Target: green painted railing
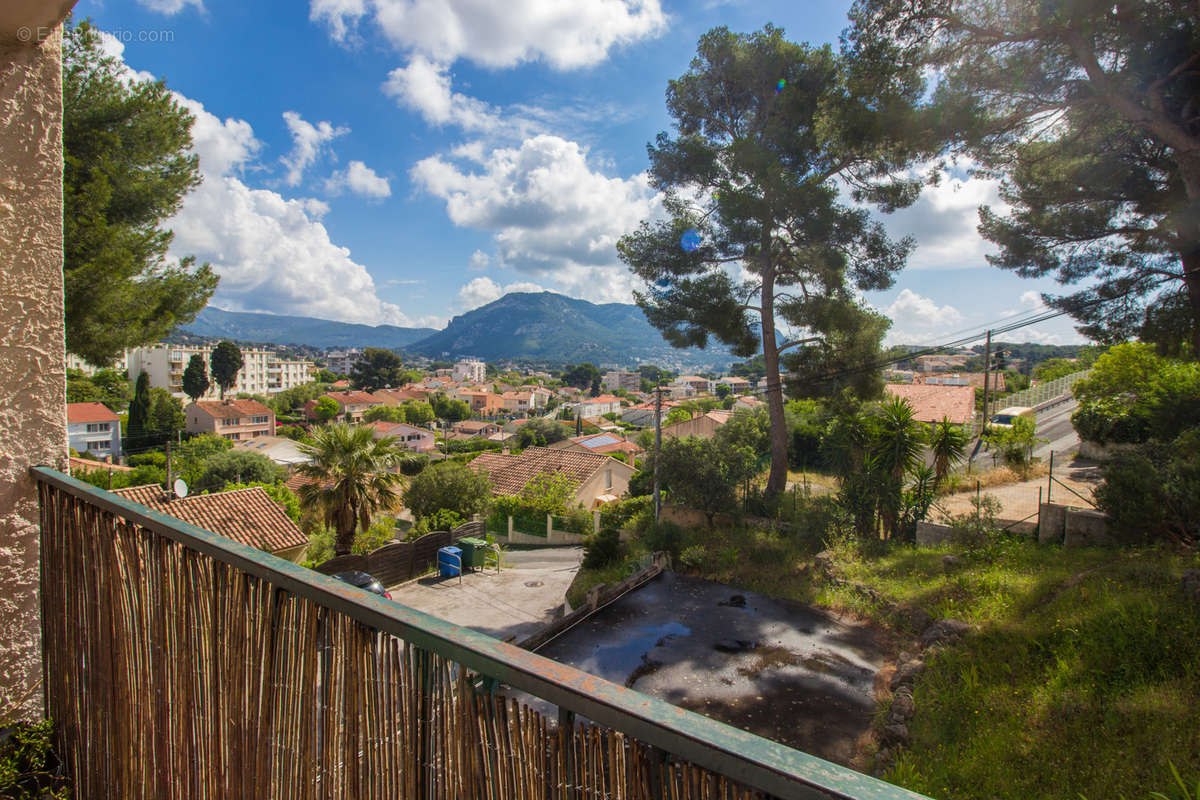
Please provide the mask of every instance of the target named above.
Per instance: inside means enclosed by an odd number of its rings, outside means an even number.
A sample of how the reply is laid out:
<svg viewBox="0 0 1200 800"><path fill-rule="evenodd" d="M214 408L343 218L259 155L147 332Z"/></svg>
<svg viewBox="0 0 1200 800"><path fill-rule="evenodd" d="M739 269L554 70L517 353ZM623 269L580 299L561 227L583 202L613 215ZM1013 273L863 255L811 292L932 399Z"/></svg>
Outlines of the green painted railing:
<svg viewBox="0 0 1200 800"><path fill-rule="evenodd" d="M46 468L33 468L41 502L43 626L48 711L56 723L60 748L80 796L497 797L754 797L916 800L919 795L675 706L423 613L162 514ZM489 691L500 683L557 706L559 725Z"/></svg>

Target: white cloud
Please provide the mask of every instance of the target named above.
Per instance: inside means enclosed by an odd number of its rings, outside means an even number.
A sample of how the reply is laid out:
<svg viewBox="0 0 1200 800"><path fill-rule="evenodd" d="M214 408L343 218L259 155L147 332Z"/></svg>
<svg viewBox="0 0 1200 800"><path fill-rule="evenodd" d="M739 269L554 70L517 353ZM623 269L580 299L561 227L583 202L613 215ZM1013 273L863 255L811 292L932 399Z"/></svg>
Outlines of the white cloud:
<svg viewBox="0 0 1200 800"><path fill-rule="evenodd" d="M310 20L316 22L323 22L328 26L330 34L336 41L343 42L347 41L355 31L358 22L367 12L365 0L311 0L310 9Z"/></svg>
<svg viewBox="0 0 1200 800"><path fill-rule="evenodd" d="M293 141L293 147L290 153L279 160L289 169L284 181L291 187L300 184L305 169L312 164L321 153L328 148L333 139L349 133L350 129L345 127L336 127L327 121L322 121L314 125L302 119L299 113L292 111L284 111L283 118Z"/></svg>
<svg viewBox="0 0 1200 800"><path fill-rule="evenodd" d="M202 0L138 0L139 4L148 9L154 11L167 15L172 15L179 12L189 5L194 7L200 11L204 11L204 6Z"/></svg>
<svg viewBox="0 0 1200 800"><path fill-rule="evenodd" d="M1040 292L1030 290L1023 293L1020 297L1020 304L1030 310L1036 310L1046 308L1041 296Z"/></svg>
<svg viewBox="0 0 1200 800"><path fill-rule="evenodd" d="M518 292L540 292L547 291L542 286L529 282L515 282L501 287L498 283L487 277L479 277L472 280L460 288L458 295L460 305L463 311L469 311L492 302L509 293Z"/></svg>
<svg viewBox="0 0 1200 800"><path fill-rule="evenodd" d="M984 257L995 248L978 233L978 208L982 205L989 205L999 213L1005 213L1007 206L999 199L999 180L967 176L973 164L965 162L954 169L941 170L939 185L925 188L914 206L879 217L890 234L896 238L912 234L918 245L908 262L909 269L928 270L966 268L990 268Z"/></svg>
<svg viewBox="0 0 1200 800"><path fill-rule="evenodd" d="M385 94L396 99L398 104L416 111L429 123L437 125L453 124L468 131L491 131L497 129L501 123L498 112L486 102L451 91L451 77L448 66L432 62L423 56L415 55L406 67L393 69L382 87Z"/></svg>
<svg viewBox="0 0 1200 800"><path fill-rule="evenodd" d="M489 255L480 250L475 250L469 259L468 266L473 271L483 271L487 269L491 260Z"/></svg>
<svg viewBox="0 0 1200 800"><path fill-rule="evenodd" d="M511 0L505 3L489 3L470 0L310 0L310 19L324 23L335 40L344 41L354 33L360 20L372 12L376 25L399 51L422 54L431 60L449 65L461 57L492 68L510 67L527 61L544 60L556 69L570 69L593 65L605 59L611 49L661 34L666 28L667 19L658 0Z"/></svg>
<svg viewBox="0 0 1200 800"><path fill-rule="evenodd" d="M195 119L192 129L193 148L201 158L201 170L207 175L224 175L239 171L256 157L263 145L255 136L251 125L243 120L228 118L223 121L205 110L202 104L178 93L173 93L174 99L190 111Z"/></svg>
<svg viewBox="0 0 1200 800"><path fill-rule="evenodd" d="M524 141L519 148L494 149L476 171L469 172L439 155L417 162L412 171L413 181L427 192L446 201L447 214L457 226L492 232L499 264L554 282L576 296L605 301L630 299L632 277L618 259L614 246L618 238L661 210L661 198L650 186L645 173L625 178L610 178L589 168L584 150L577 143L543 134Z"/></svg>
<svg viewBox="0 0 1200 800"><path fill-rule="evenodd" d="M940 306L932 299L916 293L907 288L902 290L893 302L883 310L893 323L887 334L887 343L923 344L931 342L933 338L945 335L954 326L963 324L964 315L951 305Z"/></svg>
<svg viewBox="0 0 1200 800"><path fill-rule="evenodd" d="M380 176L361 161L354 160L349 163L346 170L335 172L326 182L326 189L335 194L345 189L364 197L375 199L381 199L392 195L388 179Z"/></svg>

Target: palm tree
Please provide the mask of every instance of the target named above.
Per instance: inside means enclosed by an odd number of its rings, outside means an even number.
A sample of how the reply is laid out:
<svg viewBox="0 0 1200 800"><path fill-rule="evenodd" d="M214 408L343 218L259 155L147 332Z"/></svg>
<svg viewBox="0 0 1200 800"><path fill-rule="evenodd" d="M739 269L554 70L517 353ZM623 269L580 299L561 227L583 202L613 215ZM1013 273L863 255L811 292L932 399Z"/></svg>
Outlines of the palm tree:
<svg viewBox="0 0 1200 800"><path fill-rule="evenodd" d="M914 418L914 411L908 400L894 396L882 405L878 423L875 456L879 468L887 484L887 488L880 497L880 515L888 538L894 537L898 530L902 513L903 489L906 474L913 471L920 461L925 441L924 427Z"/></svg>
<svg viewBox="0 0 1200 800"><path fill-rule="evenodd" d="M312 462L298 466L298 472L314 481L301 487L299 493L301 504L307 509L322 512L328 524L335 528L335 555L350 554L357 528L368 528L373 515L394 506L398 500L397 488L402 477L393 470L405 460L405 454L396 446L393 438L375 439L372 427L335 423L314 428L310 433L310 442L299 443L299 449L312 458Z"/></svg>
<svg viewBox="0 0 1200 800"><path fill-rule="evenodd" d="M934 487L940 486L948 475L950 468L964 458L968 442L968 438L962 426L952 424L948 418L944 417L942 421L934 425L931 432L929 444L933 457L933 463L935 476Z"/></svg>

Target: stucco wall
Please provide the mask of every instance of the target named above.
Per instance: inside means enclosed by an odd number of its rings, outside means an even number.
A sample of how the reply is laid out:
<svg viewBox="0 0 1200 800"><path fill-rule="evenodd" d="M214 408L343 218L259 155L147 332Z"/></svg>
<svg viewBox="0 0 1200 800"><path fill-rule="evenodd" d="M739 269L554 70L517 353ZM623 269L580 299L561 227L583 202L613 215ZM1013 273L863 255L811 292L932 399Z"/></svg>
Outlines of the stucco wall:
<svg viewBox="0 0 1200 800"><path fill-rule="evenodd" d="M67 444L62 254L61 34L57 30L39 44L0 45L0 708L6 707L33 686L40 676L38 577L38 507L28 468L39 463L64 467ZM41 692L33 692L24 702L30 716L41 715Z"/></svg>

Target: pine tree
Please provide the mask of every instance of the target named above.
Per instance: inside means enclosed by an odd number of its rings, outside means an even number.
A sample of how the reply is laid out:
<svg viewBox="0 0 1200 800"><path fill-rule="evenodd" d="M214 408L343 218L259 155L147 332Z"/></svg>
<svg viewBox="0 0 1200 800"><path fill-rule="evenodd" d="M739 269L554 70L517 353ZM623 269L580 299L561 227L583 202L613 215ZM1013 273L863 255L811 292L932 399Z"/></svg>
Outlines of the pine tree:
<svg viewBox="0 0 1200 800"><path fill-rule="evenodd" d="M182 376L182 387L184 392L195 402L207 392L211 385L208 374L207 367L203 358L200 354L193 354Z"/></svg>
<svg viewBox="0 0 1200 800"><path fill-rule="evenodd" d="M243 368L244 360L239 347L232 341L225 340L220 342L214 349L211 356L211 372L213 381L220 387L222 401L227 392L236 384L238 372Z"/></svg>

